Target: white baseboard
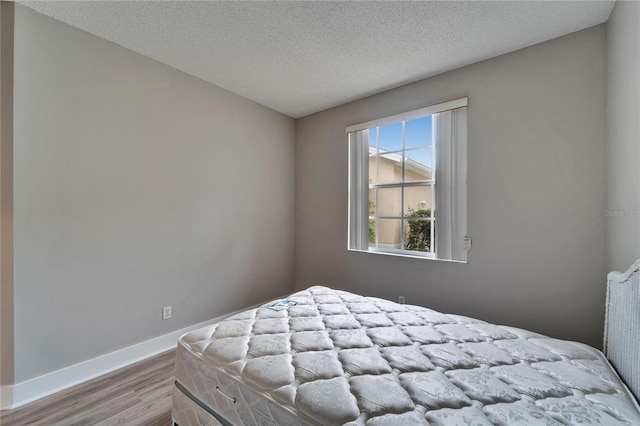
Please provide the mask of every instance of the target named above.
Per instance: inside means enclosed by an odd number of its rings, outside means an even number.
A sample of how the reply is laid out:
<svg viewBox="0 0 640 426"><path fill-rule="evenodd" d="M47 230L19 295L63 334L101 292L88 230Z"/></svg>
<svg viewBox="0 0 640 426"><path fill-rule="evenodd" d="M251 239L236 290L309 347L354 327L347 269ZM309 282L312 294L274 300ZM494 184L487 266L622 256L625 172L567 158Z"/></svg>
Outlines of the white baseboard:
<svg viewBox="0 0 640 426"><path fill-rule="evenodd" d="M176 347L179 337L186 333L218 322L230 316L248 309L263 305L263 303L237 311L188 327L115 351L95 358L72 365L14 385L5 385L0 387L0 409L4 410L16 408L110 372L124 367L158 354Z"/></svg>

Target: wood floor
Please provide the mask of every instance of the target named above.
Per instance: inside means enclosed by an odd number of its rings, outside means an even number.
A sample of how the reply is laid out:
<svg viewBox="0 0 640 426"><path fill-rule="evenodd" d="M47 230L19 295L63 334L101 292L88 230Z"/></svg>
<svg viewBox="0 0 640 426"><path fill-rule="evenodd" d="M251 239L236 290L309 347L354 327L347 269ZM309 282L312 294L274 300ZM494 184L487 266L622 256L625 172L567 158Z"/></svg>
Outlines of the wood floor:
<svg viewBox="0 0 640 426"><path fill-rule="evenodd" d="M171 416L171 393L174 377L175 349L113 372L14 410L0 411L0 426L31 425L63 426L76 425L130 425L167 426L172 425Z"/></svg>

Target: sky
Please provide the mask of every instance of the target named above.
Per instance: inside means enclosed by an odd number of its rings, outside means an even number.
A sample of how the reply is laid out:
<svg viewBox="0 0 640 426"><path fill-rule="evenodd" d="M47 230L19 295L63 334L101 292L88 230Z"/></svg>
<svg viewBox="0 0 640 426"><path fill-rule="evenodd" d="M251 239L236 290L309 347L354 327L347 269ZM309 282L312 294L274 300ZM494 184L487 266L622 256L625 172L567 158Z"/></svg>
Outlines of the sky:
<svg viewBox="0 0 640 426"><path fill-rule="evenodd" d="M432 116L425 117L405 122L405 149L408 149L432 144ZM381 150L390 151L402 150L402 123L396 123L394 124L371 129L369 130L369 142L371 146L375 146L376 142L376 138L379 132L379 144ZM430 167L432 166L432 149L422 148L424 149L412 150L406 151L405 155L410 158Z"/></svg>

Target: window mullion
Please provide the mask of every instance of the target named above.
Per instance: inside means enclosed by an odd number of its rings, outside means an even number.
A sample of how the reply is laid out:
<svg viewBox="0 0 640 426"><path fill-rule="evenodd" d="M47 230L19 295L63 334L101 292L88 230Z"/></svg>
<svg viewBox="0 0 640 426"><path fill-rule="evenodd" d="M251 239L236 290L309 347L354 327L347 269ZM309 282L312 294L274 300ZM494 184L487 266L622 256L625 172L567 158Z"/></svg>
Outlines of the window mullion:
<svg viewBox="0 0 640 426"><path fill-rule="evenodd" d="M401 191L401 209L400 213L402 218L400 222L401 227L400 230L400 249L403 250L405 246L404 241L404 231L405 211L404 207L405 193L405 178L406 156L405 151L406 121L402 121L402 159L401 180L402 184Z"/></svg>
<svg viewBox="0 0 640 426"><path fill-rule="evenodd" d="M399 188L403 186L408 187L431 186L435 184L435 180L426 180L422 181L413 181L404 183L396 183L374 184L370 184L368 189L383 188Z"/></svg>
<svg viewBox="0 0 640 426"><path fill-rule="evenodd" d="M375 191L375 204L374 208L375 222L375 247L378 248L379 246L379 212L378 214L379 201L378 196L379 192L377 188ZM379 137L379 128L376 128L376 184L379 184L380 180L379 172L380 166L380 160Z"/></svg>
<svg viewBox="0 0 640 426"><path fill-rule="evenodd" d="M380 158L379 137L379 128L376 128L376 176L375 174L376 179L376 183L377 185L380 181L380 177L379 173L380 167Z"/></svg>
<svg viewBox="0 0 640 426"><path fill-rule="evenodd" d="M437 189L438 191L436 178L438 165L437 158L438 142L436 136L435 114L432 117L432 136L431 138L433 147L432 152L432 179L433 183L431 193L431 215L430 238L430 252L435 254L436 250L435 231L436 222L435 219L435 212L437 207L436 202L437 198L436 193Z"/></svg>

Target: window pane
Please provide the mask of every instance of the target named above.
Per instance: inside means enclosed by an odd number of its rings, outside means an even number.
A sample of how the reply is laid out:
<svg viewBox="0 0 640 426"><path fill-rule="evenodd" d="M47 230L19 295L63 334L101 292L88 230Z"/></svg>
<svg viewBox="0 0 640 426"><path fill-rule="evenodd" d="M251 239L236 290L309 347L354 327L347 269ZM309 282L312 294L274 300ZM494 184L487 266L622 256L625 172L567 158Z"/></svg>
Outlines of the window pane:
<svg viewBox="0 0 640 426"><path fill-rule="evenodd" d="M403 149L402 142L402 122L385 126L379 127L379 147L381 152L386 151L394 151Z"/></svg>
<svg viewBox="0 0 640 426"><path fill-rule="evenodd" d="M369 163L368 168L369 178L368 180L369 184L374 184L378 183L377 180L377 176L378 170L377 161L378 157L375 153L375 151L370 150L369 153Z"/></svg>
<svg viewBox="0 0 640 426"><path fill-rule="evenodd" d="M402 179L402 151L397 153L383 154L379 157L379 183L400 183Z"/></svg>
<svg viewBox="0 0 640 426"><path fill-rule="evenodd" d="M380 219L378 222L378 248L384 248L401 249L401 219Z"/></svg>
<svg viewBox="0 0 640 426"><path fill-rule="evenodd" d="M405 181L429 180L433 179L433 148L426 148L424 149L419 149L406 151L405 156L406 157L405 164Z"/></svg>
<svg viewBox="0 0 640 426"><path fill-rule="evenodd" d="M432 145L432 116L429 116L418 119L405 122L405 148L409 148L427 145Z"/></svg>
<svg viewBox="0 0 640 426"><path fill-rule="evenodd" d="M371 247L375 247L376 235L376 221L374 220L369 220L368 231L368 246Z"/></svg>
<svg viewBox="0 0 640 426"><path fill-rule="evenodd" d="M377 132L378 134L377 128L370 128L369 131L368 143L369 145L368 150L369 154L369 183L373 184L377 183Z"/></svg>
<svg viewBox="0 0 640 426"><path fill-rule="evenodd" d="M404 249L408 250L424 252L432 252L431 235L431 228L433 224L432 220L409 219L404 221Z"/></svg>
<svg viewBox="0 0 640 426"><path fill-rule="evenodd" d="M370 129L369 130L368 143L370 147L375 148L377 147L377 136L378 132L377 128L372 128Z"/></svg>
<svg viewBox="0 0 640 426"><path fill-rule="evenodd" d="M369 216L373 216L376 214L375 210L376 204L375 193L376 189L370 189L369 191L368 206L368 210Z"/></svg>
<svg viewBox="0 0 640 426"><path fill-rule="evenodd" d="M377 208L379 216L393 216L400 217L402 216L401 203L401 196L402 192L401 188L380 188L378 191L378 203Z"/></svg>
<svg viewBox="0 0 640 426"><path fill-rule="evenodd" d="M421 186L417 187L406 187L404 191L404 203L405 215L413 217L431 217L432 192L433 188L432 186Z"/></svg>

